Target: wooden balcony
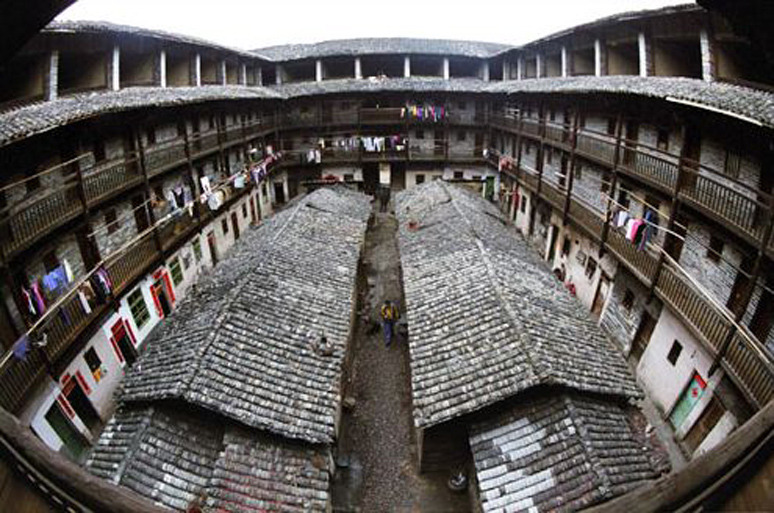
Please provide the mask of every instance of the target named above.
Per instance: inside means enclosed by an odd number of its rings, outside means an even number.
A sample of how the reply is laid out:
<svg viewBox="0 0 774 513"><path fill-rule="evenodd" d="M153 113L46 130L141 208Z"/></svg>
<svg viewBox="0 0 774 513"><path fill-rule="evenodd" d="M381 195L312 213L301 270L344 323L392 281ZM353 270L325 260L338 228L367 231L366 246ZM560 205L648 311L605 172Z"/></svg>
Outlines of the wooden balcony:
<svg viewBox="0 0 774 513"><path fill-rule="evenodd" d="M402 114L403 108L361 108L359 112L359 119L361 124L388 124L403 123L405 120Z"/></svg>
<svg viewBox="0 0 774 513"><path fill-rule="evenodd" d="M680 164L677 157L640 143L623 140L621 144L618 171L667 194L673 194L676 189L679 199L690 207L735 233L756 247L761 244L765 229L771 218L774 201L771 194L765 193L698 163L684 162ZM609 135L583 129L577 133L576 154L586 159L611 168L615 165L616 140ZM534 120L522 120L520 126L516 119L500 116L493 118L493 125L529 137L533 137L562 150L568 151L566 131L554 125L545 125L545 136L540 139L540 125ZM770 255L774 255L774 238L768 248Z"/></svg>
<svg viewBox="0 0 774 513"><path fill-rule="evenodd" d="M31 348L24 360L17 360L10 352L5 354L0 364L0 406L11 412L17 410L47 372L49 366L68 353L89 331L92 326L116 307L111 303L95 305L88 315L82 308L75 289L69 292L49 309L48 315L38 331L46 334L46 346L39 348ZM107 257L104 265L114 285L114 297L121 297L137 279L151 270L166 255L157 247L156 236L161 240L164 250L170 250L189 238L196 230L213 219L213 215L198 204L199 216L190 216L186 213L171 222L157 228L158 234L150 231L121 251ZM223 208L230 206L251 189L235 189Z"/></svg>
<svg viewBox="0 0 774 513"><path fill-rule="evenodd" d="M191 150L192 157L197 158L214 151L218 149L219 145L218 136L218 132L214 130L198 134L195 134L191 137L189 142Z"/></svg>
<svg viewBox="0 0 774 513"><path fill-rule="evenodd" d="M611 227L608 232L604 247L609 252L647 287L651 287L655 278L654 291L657 297L680 317L704 344L710 354L716 357L722 353L721 364L753 405L759 409L774 398L774 356L743 326L739 329L734 327L731 313L700 289L678 268L667 262L662 264L659 271L659 255L647 250L640 251L619 232ZM571 197L568 214L573 224L587 233L595 240L601 241L604 222L602 214L589 206ZM542 181L540 197L557 209L563 209L564 192L551 183ZM537 188L538 175L521 168L515 172L516 179L525 187L535 192ZM723 346L730 337L730 342L724 353Z"/></svg>
<svg viewBox="0 0 774 513"><path fill-rule="evenodd" d="M171 168L180 165L186 161L185 142L181 137L172 141L146 149L145 160L146 169L149 176L154 176Z"/></svg>
<svg viewBox="0 0 774 513"><path fill-rule="evenodd" d="M0 237L4 254L8 256L28 247L45 234L82 214L84 209L80 196L78 182L73 179L64 187L35 196L24 202L13 207L6 218L0 220Z"/></svg>
<svg viewBox="0 0 774 513"><path fill-rule="evenodd" d="M136 157L129 160L121 159L98 167L92 171L84 171L83 176L83 184L86 200L89 205L94 205L122 191L137 185L143 180Z"/></svg>

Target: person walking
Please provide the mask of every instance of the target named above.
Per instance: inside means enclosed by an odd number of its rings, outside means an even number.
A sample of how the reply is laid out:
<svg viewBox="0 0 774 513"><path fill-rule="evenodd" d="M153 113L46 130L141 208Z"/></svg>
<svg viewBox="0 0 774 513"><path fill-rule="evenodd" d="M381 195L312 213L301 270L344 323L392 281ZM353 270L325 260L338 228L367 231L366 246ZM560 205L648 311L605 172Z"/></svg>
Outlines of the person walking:
<svg viewBox="0 0 774 513"><path fill-rule="evenodd" d="M385 300L383 305L381 308L381 313L385 343L385 347L389 347L391 343L394 332L394 327L395 323L400 317L400 313L398 308L392 304L390 300Z"/></svg>

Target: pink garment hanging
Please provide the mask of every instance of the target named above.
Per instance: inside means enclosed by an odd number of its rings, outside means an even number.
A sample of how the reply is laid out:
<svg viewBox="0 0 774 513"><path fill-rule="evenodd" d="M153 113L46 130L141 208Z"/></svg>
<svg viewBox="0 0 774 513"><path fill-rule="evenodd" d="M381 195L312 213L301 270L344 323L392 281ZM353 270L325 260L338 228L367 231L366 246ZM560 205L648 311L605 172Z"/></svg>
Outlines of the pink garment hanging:
<svg viewBox="0 0 774 513"><path fill-rule="evenodd" d="M637 233L639 229L644 223L644 221L640 219L634 219L630 221L631 225L627 223L627 238L630 242L634 242Z"/></svg>

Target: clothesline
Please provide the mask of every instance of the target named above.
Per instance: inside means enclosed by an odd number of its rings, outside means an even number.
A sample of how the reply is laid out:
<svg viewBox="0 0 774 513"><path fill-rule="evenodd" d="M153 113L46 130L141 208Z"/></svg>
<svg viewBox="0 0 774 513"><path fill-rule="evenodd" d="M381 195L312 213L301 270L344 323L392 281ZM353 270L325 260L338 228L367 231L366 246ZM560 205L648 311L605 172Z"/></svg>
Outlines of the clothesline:
<svg viewBox="0 0 774 513"><path fill-rule="evenodd" d="M29 337L36 331L47 326L55 312L59 313L61 305L62 306L76 295L84 284L109 262L121 256L134 245L157 228L162 226L175 217L176 212L169 213L125 243L118 249L102 259L89 271L83 277L68 284L71 288L50 305L40 317L18 339ZM229 177L212 188L213 192L221 189L233 181L234 176L242 173L238 173ZM13 347L8 350L0 363L0 368L6 365L9 360L13 357L14 351Z"/></svg>

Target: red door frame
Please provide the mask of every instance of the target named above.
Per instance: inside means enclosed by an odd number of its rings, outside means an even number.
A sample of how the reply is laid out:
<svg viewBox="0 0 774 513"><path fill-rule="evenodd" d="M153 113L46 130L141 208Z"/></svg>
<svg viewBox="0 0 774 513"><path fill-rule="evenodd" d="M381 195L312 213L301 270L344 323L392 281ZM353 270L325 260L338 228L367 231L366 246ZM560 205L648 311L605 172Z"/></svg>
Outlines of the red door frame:
<svg viewBox="0 0 774 513"><path fill-rule="evenodd" d="M136 339L132 329L128 322L125 319L121 318L111 327L112 336L110 338L111 345L118 358L120 363L125 363L125 358L120 349L117 342L120 338L126 334L128 334L132 342L132 346L136 346Z"/></svg>

